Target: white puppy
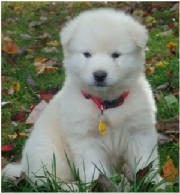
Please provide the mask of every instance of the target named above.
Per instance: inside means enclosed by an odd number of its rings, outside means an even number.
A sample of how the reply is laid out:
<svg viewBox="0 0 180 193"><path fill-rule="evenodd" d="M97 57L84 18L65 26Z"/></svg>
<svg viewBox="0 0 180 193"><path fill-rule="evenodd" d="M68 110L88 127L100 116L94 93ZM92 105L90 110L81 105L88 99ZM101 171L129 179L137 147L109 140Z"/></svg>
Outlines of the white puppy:
<svg viewBox="0 0 180 193"><path fill-rule="evenodd" d="M65 151L71 163L74 163L75 167L79 169L80 178L87 182L91 181L93 176L96 180L99 175L99 170L95 166L101 170L103 169L107 175L111 175L110 167L112 164L122 168L122 158L127 164L131 173L134 169L136 164L139 163L136 169L144 168L150 162L155 160L153 166L156 170L158 166L157 141L157 134L155 128L156 119L155 118L156 109L151 89L145 77L143 66L145 62L144 49L146 45L148 37L146 29L132 18L124 13L109 9L100 9L96 10L86 11L72 20L62 29L61 36L61 40L64 52L64 64L66 72L66 79L63 88L53 99L37 121L29 139L27 141L23 153L22 159L20 164L8 164L4 170L5 175L10 178L20 175L22 171L35 181L39 179L34 176L43 175L42 165L44 164L51 172L52 166L53 153L55 154L56 162L56 173L58 177L67 182L73 181L73 177L70 171L65 154Z"/></svg>

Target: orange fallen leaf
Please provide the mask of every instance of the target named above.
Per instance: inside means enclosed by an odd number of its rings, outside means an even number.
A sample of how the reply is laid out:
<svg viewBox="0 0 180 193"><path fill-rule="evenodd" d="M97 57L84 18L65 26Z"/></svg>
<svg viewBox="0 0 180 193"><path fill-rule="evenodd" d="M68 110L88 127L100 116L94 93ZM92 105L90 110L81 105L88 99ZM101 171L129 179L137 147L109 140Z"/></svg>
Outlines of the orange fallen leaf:
<svg viewBox="0 0 180 193"><path fill-rule="evenodd" d="M48 73L55 72L53 71L57 70L57 67L53 67L53 65L57 64L57 60L55 59L50 59L46 58L36 57L34 61L34 65L36 69L36 71L38 74L42 74L43 72Z"/></svg>
<svg viewBox="0 0 180 193"><path fill-rule="evenodd" d="M35 58L34 62L37 63L37 62L42 63L48 60L47 58L43 58L38 56L38 57Z"/></svg>
<svg viewBox="0 0 180 193"><path fill-rule="evenodd" d="M3 48L2 49L5 53L10 54L15 54L19 52L19 48L15 42L10 39L6 38L3 42Z"/></svg>
<svg viewBox="0 0 180 193"><path fill-rule="evenodd" d="M145 73L149 75L154 73L155 72L155 68L153 67L147 67L145 71Z"/></svg>
<svg viewBox="0 0 180 193"><path fill-rule="evenodd" d="M166 46L169 50L170 49L174 48L177 44L174 42L170 42L166 44Z"/></svg>
<svg viewBox="0 0 180 193"><path fill-rule="evenodd" d="M57 70L57 67L54 67L50 66L45 68L45 73L48 73L46 74L53 72Z"/></svg>
<svg viewBox="0 0 180 193"><path fill-rule="evenodd" d="M164 165L162 169L163 169L163 175L165 179L169 182L173 182L178 174L178 171L175 167L173 163L173 161L168 155L167 160L167 161Z"/></svg>

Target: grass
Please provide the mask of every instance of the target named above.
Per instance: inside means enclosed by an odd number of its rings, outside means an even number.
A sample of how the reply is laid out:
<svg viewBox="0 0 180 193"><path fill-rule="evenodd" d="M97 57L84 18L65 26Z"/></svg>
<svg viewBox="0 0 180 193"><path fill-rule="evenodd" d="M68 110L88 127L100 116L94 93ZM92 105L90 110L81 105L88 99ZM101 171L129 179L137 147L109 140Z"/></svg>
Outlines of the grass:
<svg viewBox="0 0 180 193"><path fill-rule="evenodd" d="M43 49L49 41L55 40L59 41L59 31L66 20L76 15L83 10L95 7L113 7L123 9L146 10L146 6L150 7L151 3L135 3L135 8L131 8L132 4L118 2L114 2L105 4L101 3L80 2L72 3L57 3L55 4L47 2L2 2L2 29L3 37L7 36L14 40L20 48L26 50L28 54L20 55L11 55L4 53L2 55L2 76L9 77L10 80L2 81L2 101L11 101L11 103L3 107L2 112L2 144L8 144L12 143L14 147L12 151L3 153L3 157L8 162L20 159L23 146L26 138L9 139L8 135L13 134L18 130L18 132L27 132L31 126L25 123L25 121L19 122L20 121L13 122L11 117L18 112L25 111L27 117L31 106L36 104L40 101L37 96L37 92L54 88L61 88L65 77L64 71L62 67L58 67L56 71L47 74L45 73L38 75L33 64L35 58L39 56L43 58L51 58L56 57L60 63L63 59L61 45L57 46L57 53L45 53ZM158 120L168 119L178 115L178 97L172 104L166 100L165 96L173 95L179 84L178 79L178 26L173 21L173 17L178 24L178 11L169 9L175 4L169 3L169 7L163 8L163 4L150 14L156 21L156 26L149 26L149 40L148 44L149 50L146 55L148 64L153 64L155 72L147 75L149 81L152 86L154 93L158 94L159 98L156 102L158 110L157 115ZM20 191L24 192L43 191L62 191L61 183L52 182L52 176L49 176L50 180L45 184L45 187L39 187L28 179L21 181L18 185L11 182L2 182L2 191ZM174 141L159 146L160 160L162 168L168 155L172 158L176 167L178 167L178 143ZM47 23L33 27L29 27L29 23L33 21L39 21L41 16L47 17ZM11 95L7 93L14 82L20 82L20 90ZM156 87L167 82L171 83L171 87L157 92ZM170 53L166 46L170 42L174 42L177 44L174 48L175 54ZM131 187L131 191L151 191L142 187L138 187L132 182ZM29 75L35 80L36 86L32 87L27 84L27 78ZM166 191L178 191L178 185L171 185L166 187ZM167 30L172 30L171 34L167 36L160 36L156 35L166 31L163 27L167 27ZM123 181L119 175L109 180L116 185L119 181ZM78 185L81 191L86 191L88 187L79 180ZM42 39L36 38L45 32L50 34L51 38ZM156 66L155 64L160 61L164 61L168 62L168 66ZM31 35L31 40L21 38L22 33ZM145 24L148 16L145 10L142 19ZM174 26L168 27L169 23L174 23ZM173 72L171 78L168 74L168 72ZM47 176L52 174L45 173Z"/></svg>

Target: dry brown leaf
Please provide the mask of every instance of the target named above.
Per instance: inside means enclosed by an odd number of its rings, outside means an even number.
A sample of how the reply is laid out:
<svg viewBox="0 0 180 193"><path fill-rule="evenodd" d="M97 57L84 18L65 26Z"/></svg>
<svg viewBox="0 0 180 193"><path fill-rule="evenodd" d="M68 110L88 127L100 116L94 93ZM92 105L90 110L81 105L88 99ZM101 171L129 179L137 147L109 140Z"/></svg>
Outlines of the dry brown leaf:
<svg viewBox="0 0 180 193"><path fill-rule="evenodd" d="M155 68L150 66L151 67L147 67L145 71L145 73L149 75L154 73L155 72Z"/></svg>
<svg viewBox="0 0 180 193"><path fill-rule="evenodd" d="M158 122L156 126L159 131L166 131L168 130L179 131L179 117L177 116L175 117L167 120L163 120L159 121Z"/></svg>
<svg viewBox="0 0 180 193"><path fill-rule="evenodd" d="M163 177L169 182L173 182L176 178L178 174L178 171L175 167L173 163L173 161L168 155L167 160L168 161L164 164L163 169Z"/></svg>
<svg viewBox="0 0 180 193"><path fill-rule="evenodd" d="M51 73L57 70L57 67L54 67L50 66L45 68L45 73L48 73L46 74Z"/></svg>
<svg viewBox="0 0 180 193"><path fill-rule="evenodd" d="M56 47L60 45L58 41L56 40L52 41L46 43L48 47L49 46Z"/></svg>
<svg viewBox="0 0 180 193"><path fill-rule="evenodd" d="M15 54L19 52L19 48L15 42L10 39L6 38L5 40L4 38L3 44L3 48L2 49L5 53L10 54Z"/></svg>

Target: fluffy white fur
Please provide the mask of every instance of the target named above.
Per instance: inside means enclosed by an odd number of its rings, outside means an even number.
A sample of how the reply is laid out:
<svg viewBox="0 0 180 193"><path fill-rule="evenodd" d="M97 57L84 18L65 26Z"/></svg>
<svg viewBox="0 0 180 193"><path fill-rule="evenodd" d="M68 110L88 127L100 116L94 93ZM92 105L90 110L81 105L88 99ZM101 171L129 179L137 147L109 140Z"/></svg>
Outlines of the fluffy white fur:
<svg viewBox="0 0 180 193"><path fill-rule="evenodd" d="M61 36L61 40L64 52L64 64L66 72L66 79L63 88L53 99L37 121L29 139L28 139L24 148L21 162L18 164L8 164L2 172L8 177L12 178L19 175L23 171L36 182L35 175L43 175L42 162L51 172L53 152L56 158L56 174L64 181L69 182L74 180L66 160L65 153L66 152L71 162L75 164L76 168L79 168L80 176L83 181L91 181L94 170L94 164L101 169L103 167L107 174L111 176L110 167L111 163L122 168L121 158L126 162L131 173L135 166L135 163L139 162L137 170L144 167L153 160L156 160L153 166L156 170L158 166L158 156L156 147L157 141L157 134L155 128L155 118L156 108L151 89L145 77L143 66L145 62L144 55L144 49L146 45L148 37L146 29L132 18L124 13L109 9L94 10L86 11L72 20L62 29ZM85 99L81 93L82 89L88 93L103 99L113 99L118 97L125 91L129 91L129 95L122 106L109 109L104 111L105 120L108 126L106 136L101 136L98 131L98 125L100 117L100 112L95 104L90 100ZM107 72L106 87L99 87L95 86L93 73L98 70L102 70ZM114 52L118 52L122 55L118 58L114 59L110 56ZM87 51L91 53L91 57L87 58L82 54ZM94 179L98 179L99 171L95 169Z"/></svg>

